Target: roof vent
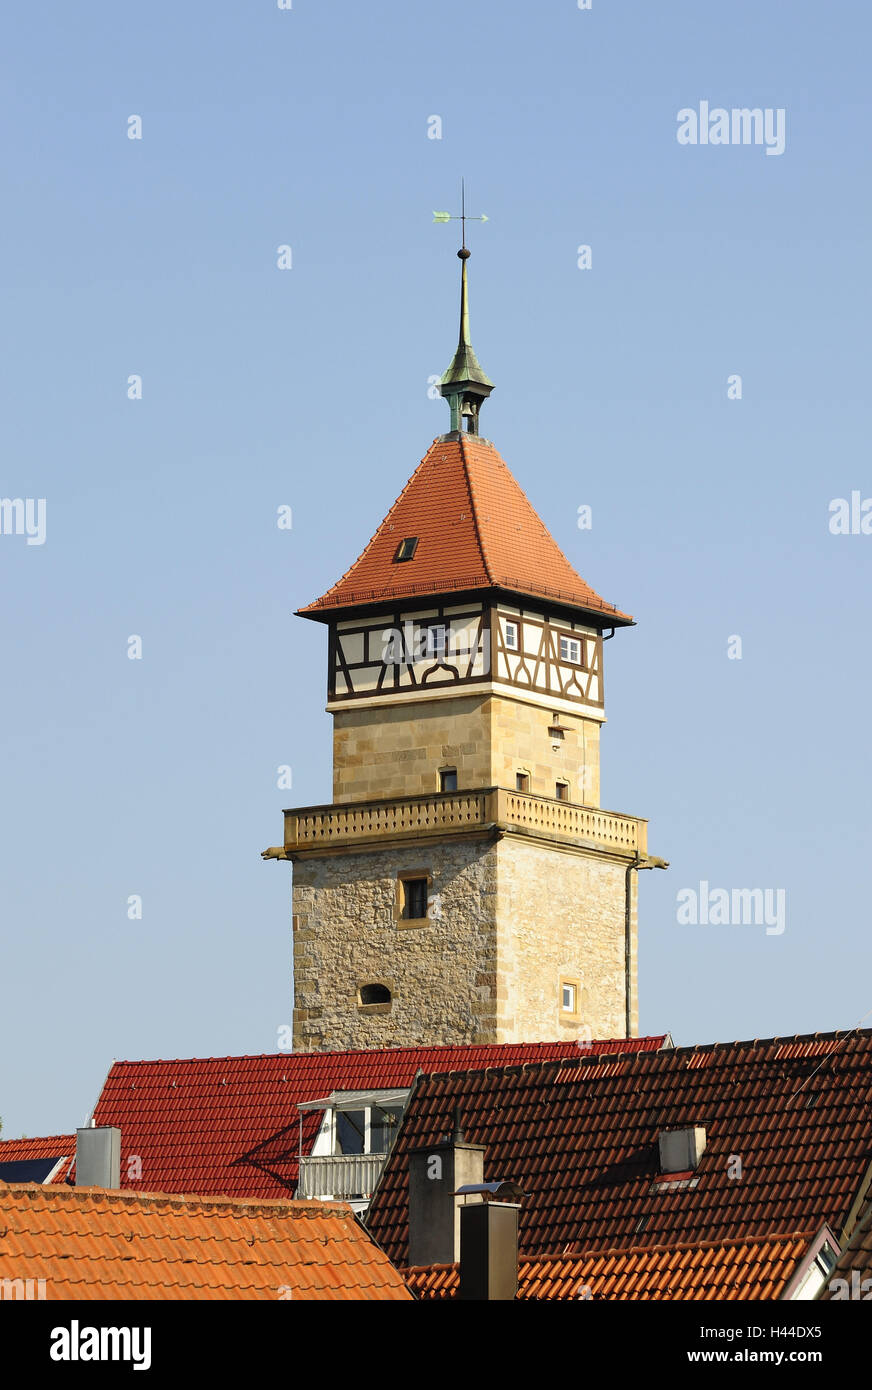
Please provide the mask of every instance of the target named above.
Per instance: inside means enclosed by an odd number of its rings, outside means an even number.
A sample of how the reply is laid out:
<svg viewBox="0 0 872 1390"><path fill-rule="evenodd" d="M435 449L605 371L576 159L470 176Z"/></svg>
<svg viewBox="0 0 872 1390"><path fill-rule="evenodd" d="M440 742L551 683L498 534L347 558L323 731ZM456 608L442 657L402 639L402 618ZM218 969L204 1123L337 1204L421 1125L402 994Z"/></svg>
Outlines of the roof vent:
<svg viewBox="0 0 872 1390"><path fill-rule="evenodd" d="M676 1130L661 1131L658 1137L660 1165L661 1173L682 1173L691 1172L696 1169L705 1150L707 1141L705 1127L695 1126Z"/></svg>

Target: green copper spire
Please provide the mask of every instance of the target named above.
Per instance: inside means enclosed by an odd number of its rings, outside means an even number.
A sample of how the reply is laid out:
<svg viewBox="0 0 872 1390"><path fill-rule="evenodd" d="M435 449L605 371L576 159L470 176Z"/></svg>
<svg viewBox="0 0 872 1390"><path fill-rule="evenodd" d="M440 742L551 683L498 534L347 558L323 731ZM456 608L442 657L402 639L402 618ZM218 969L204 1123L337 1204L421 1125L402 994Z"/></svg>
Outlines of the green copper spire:
<svg viewBox="0 0 872 1390"><path fill-rule="evenodd" d="M495 386L482 370L470 341L468 298L467 262L471 254L465 243L465 224L467 220L487 221L485 217L470 220L465 213L465 189L462 183L462 211L460 219L453 219L449 213L434 213L434 221L462 220L462 248L457 253L462 262L460 321L460 328L458 346L451 363L441 379L439 392L448 401L451 412L451 431L478 434L478 420L481 403L490 395Z"/></svg>

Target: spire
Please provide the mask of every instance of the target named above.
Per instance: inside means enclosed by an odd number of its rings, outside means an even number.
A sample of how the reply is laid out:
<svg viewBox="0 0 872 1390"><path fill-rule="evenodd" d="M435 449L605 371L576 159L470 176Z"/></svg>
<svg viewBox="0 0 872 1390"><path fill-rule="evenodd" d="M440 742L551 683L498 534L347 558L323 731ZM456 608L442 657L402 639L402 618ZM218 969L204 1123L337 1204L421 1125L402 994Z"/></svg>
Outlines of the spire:
<svg viewBox="0 0 872 1390"><path fill-rule="evenodd" d="M478 417L481 404L495 387L482 369L470 342L467 263L471 254L465 244L465 224L467 220L488 220L484 216L474 219L468 218L465 212L465 187L462 181L462 212L460 218L453 218L447 213L434 213L436 221L462 220L462 246L457 254L462 263L461 282L460 325L458 346L451 363L441 379L440 392L449 404L451 412L451 433L478 434Z"/></svg>

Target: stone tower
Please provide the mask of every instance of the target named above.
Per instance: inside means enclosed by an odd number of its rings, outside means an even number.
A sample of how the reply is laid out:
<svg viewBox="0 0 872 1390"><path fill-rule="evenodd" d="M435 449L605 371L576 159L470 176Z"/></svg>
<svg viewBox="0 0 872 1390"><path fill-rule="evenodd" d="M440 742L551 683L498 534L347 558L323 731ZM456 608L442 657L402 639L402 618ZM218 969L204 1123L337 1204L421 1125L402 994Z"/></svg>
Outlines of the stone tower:
<svg viewBox="0 0 872 1390"><path fill-rule="evenodd" d="M479 409L493 388L477 362L469 337L466 247L462 259L460 341L440 389L451 408L451 431L436 439L362 554L329 591L299 612L329 628L328 709L333 719L333 801L285 812L284 843L263 856L293 861L294 1049L300 1051L420 1044L505 1042L617 1037L636 1034L636 870L663 864L647 855L646 821L600 809L599 736L604 718L603 639L633 620L597 595L563 555L492 444L479 435Z"/></svg>

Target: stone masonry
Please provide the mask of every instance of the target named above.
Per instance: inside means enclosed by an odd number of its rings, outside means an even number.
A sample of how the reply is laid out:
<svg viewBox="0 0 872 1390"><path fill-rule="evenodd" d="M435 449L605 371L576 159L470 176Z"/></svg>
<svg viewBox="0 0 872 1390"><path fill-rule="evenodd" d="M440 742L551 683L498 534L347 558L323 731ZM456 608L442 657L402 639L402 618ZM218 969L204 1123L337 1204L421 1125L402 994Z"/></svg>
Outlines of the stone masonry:
<svg viewBox="0 0 872 1390"><path fill-rule="evenodd" d="M624 1035L624 985L625 859L516 833L495 832L390 848L294 856L294 1049L300 1051L439 1043L473 1043L616 1037ZM430 878L427 921L404 922L397 916L397 877L405 871ZM366 984L381 984L391 991L391 1004L361 1005L359 991ZM571 1017L561 1007L561 982L577 985L578 1009ZM635 956L635 873L631 877L633 950Z"/></svg>

